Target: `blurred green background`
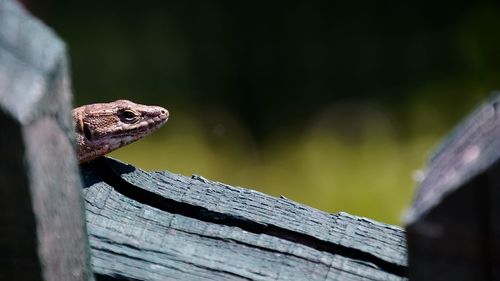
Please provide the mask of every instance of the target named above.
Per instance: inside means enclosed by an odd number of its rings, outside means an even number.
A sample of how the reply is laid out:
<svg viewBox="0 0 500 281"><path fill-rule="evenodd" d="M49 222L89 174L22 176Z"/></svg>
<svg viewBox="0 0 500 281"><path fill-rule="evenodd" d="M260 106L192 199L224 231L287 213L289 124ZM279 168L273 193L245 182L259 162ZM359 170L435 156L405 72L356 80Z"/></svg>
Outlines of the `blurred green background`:
<svg viewBox="0 0 500 281"><path fill-rule="evenodd" d="M157 104L169 109L171 117L166 126L152 136L116 152L112 156L147 170L166 170L187 175L195 173L214 180L258 190L273 195L279 195L330 212L344 211L389 223L402 224L401 217L411 200L415 185L411 175L423 166L430 152L452 127L495 89L500 88L500 38L497 33L500 22L500 4L494 1L137 1L78 1L56 0L34 1L24 0L24 4L52 28L67 42L71 59L75 105L110 101L123 98L146 104Z"/></svg>

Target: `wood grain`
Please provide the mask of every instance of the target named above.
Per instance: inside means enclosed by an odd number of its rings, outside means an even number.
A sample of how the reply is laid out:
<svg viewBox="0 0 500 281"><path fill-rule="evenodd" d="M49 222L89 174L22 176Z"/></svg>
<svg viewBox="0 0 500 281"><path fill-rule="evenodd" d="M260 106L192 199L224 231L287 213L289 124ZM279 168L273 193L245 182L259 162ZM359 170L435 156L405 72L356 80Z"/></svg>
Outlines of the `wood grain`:
<svg viewBox="0 0 500 281"><path fill-rule="evenodd" d="M187 177L166 172L146 172L108 158L103 158L82 166L85 186L84 193L87 204L87 219L94 271L101 280L124 280L128 278L135 280L369 280L403 280L406 274L406 255L404 233L400 228L345 214L328 214L286 199L276 198L251 190L210 181L199 176Z"/></svg>

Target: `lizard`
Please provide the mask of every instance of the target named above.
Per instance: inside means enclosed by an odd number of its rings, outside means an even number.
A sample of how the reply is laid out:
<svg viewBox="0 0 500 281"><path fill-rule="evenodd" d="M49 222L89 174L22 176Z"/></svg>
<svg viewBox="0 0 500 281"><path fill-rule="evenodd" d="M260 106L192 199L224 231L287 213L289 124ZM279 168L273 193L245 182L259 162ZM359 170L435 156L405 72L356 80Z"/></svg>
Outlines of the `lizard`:
<svg viewBox="0 0 500 281"><path fill-rule="evenodd" d="M80 106L72 110L72 117L76 135L76 147L77 157L80 164L85 163L104 155L123 146L138 140L151 133L166 123L170 113L165 109L159 106L149 106L135 103L128 100L118 100L110 103L98 103Z"/></svg>

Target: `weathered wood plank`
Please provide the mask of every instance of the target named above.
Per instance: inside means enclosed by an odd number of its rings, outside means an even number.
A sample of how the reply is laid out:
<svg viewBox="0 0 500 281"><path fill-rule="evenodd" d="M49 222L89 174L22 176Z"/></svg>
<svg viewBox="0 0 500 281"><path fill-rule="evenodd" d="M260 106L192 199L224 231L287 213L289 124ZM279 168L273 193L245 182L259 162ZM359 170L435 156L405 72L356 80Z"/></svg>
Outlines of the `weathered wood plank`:
<svg viewBox="0 0 500 281"><path fill-rule="evenodd" d="M0 127L3 135L0 139L0 181L1 185L0 192L0 280L85 280L92 279L88 261L88 251L79 172L70 137L73 129L70 120L71 96L65 46L63 42L44 25L29 15L16 1L0 0Z"/></svg>
<svg viewBox="0 0 500 281"><path fill-rule="evenodd" d="M119 280L129 278L140 280L378 280L405 280L406 266L404 233L400 228L345 214L328 214L283 198L276 198L254 191L210 181L198 176L190 178L165 172L148 173L108 158L103 158L82 167L85 186L84 194L87 202L87 219L94 271L100 279L107 280L112 277Z"/></svg>
<svg viewBox="0 0 500 281"><path fill-rule="evenodd" d="M418 188L413 205L408 214L407 238L409 250L410 270L410 278L414 280L496 280L500 278L500 228L498 221L500 214L498 209L500 181L500 116L498 112L500 101L500 95L497 93L475 111L452 132L430 160Z"/></svg>

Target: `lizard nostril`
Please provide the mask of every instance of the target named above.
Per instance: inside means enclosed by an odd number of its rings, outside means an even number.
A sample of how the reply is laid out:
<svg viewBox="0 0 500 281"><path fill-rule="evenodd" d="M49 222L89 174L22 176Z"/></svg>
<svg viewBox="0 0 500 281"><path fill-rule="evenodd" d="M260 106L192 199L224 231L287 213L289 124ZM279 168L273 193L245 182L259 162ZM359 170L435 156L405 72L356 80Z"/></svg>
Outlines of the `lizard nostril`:
<svg viewBox="0 0 500 281"><path fill-rule="evenodd" d="M163 109L161 109L160 112L161 115L167 115L167 110Z"/></svg>

